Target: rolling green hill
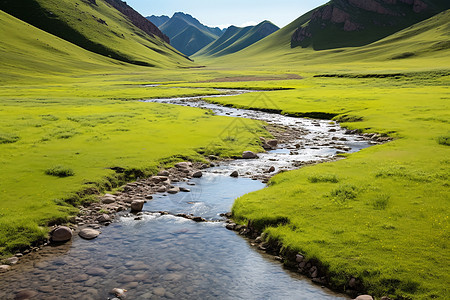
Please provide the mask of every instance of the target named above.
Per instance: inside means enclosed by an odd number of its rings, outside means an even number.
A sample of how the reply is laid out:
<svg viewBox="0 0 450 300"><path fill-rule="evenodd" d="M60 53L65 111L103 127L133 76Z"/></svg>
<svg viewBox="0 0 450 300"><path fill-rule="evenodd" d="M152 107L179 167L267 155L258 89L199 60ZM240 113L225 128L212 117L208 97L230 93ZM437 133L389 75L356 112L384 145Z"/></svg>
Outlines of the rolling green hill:
<svg viewBox="0 0 450 300"><path fill-rule="evenodd" d="M103 0L79 1L75 2L67 0L0 0L0 9L26 22L90 51L122 61L138 65L162 67L175 66L191 66L191 62L174 49L163 40L164 36L160 33L161 37L147 33L136 27L132 20ZM150 22L144 25L153 26Z"/></svg>
<svg viewBox="0 0 450 300"><path fill-rule="evenodd" d="M300 46L303 47L312 47L317 50L359 46L366 45L383 38L443 11L450 8L450 2L446 0L419 0L415 1L407 0L400 1L380 0L361 1L353 0L333 0L323 6L315 9L307 23L300 25L292 36L291 43L292 47Z"/></svg>
<svg viewBox="0 0 450 300"><path fill-rule="evenodd" d="M306 24L312 15L313 11L302 16L290 24L262 40L236 53L221 57L197 57L196 61L206 64L212 64L228 66L232 63L238 65L245 63L252 65L263 65L270 69L273 65L284 66L302 65L304 67L311 66L315 71L330 72L329 64L333 64L335 68L341 67L341 70L348 70L366 72L371 68L378 72L374 62L382 63L386 72L394 72L398 69L410 68L417 71L424 69L429 65L439 68L444 66L436 62L436 59L442 59L450 54L449 44L450 36L450 9L423 21L422 21L381 40L365 46L317 51L311 48L290 48L290 37L301 24ZM386 66L384 62L390 62Z"/></svg>
<svg viewBox="0 0 450 300"><path fill-rule="evenodd" d="M55 76L63 74L67 75L69 74L106 71L127 68L128 64L97 54L93 53L30 25L2 11L0 11L0 58L0 63L2 71L0 74L0 82L5 83L28 81L35 77L47 76L51 75Z"/></svg>
<svg viewBox="0 0 450 300"><path fill-rule="evenodd" d="M229 27L223 35L218 39L196 53L194 56L221 56L237 52L251 45L277 31L280 28L268 21L264 21L257 25L241 28L234 26Z"/></svg>
<svg viewBox="0 0 450 300"><path fill-rule="evenodd" d="M169 37L173 46L178 50L188 56L192 55L218 38L222 33L221 29L209 27L202 24L190 15L179 12L177 12L166 22L160 26L161 31Z"/></svg>

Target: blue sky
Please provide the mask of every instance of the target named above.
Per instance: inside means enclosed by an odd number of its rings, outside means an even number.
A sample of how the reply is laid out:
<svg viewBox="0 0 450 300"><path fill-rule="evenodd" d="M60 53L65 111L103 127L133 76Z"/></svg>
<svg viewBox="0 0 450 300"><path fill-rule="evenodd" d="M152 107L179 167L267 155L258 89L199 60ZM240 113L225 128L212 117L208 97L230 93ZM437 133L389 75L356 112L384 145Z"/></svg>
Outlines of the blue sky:
<svg viewBox="0 0 450 300"><path fill-rule="evenodd" d="M209 0L126 0L127 3L144 16L155 15L165 15L172 16L174 12L181 11L192 15L206 25L225 27L232 25L242 26L243 25L254 25L265 20L269 20L281 27L286 25L308 11L329 1L327 0L217 0L213 1Z"/></svg>

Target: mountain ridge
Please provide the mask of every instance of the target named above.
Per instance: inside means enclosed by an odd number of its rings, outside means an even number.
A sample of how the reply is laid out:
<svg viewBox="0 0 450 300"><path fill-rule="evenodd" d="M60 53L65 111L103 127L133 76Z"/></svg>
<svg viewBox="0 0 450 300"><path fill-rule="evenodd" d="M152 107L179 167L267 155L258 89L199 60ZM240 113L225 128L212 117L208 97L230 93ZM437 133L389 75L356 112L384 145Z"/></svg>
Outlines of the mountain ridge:
<svg viewBox="0 0 450 300"><path fill-rule="evenodd" d="M253 44L275 32L280 28L266 20L255 26L249 26L241 28L236 26L230 26L222 36L193 55L195 56L221 56L237 52Z"/></svg>
<svg viewBox="0 0 450 300"><path fill-rule="evenodd" d="M147 16L146 19L148 20L158 27L158 28L170 19L170 17L165 15L158 16L154 15L150 15L152 16Z"/></svg>
<svg viewBox="0 0 450 300"><path fill-rule="evenodd" d="M188 56L192 55L205 46L217 39L223 33L221 29L216 27L208 27L192 16L188 14L180 12L176 12L171 18L160 26L159 29L170 38L172 46L182 53ZM181 35L180 33L186 34L186 36Z"/></svg>

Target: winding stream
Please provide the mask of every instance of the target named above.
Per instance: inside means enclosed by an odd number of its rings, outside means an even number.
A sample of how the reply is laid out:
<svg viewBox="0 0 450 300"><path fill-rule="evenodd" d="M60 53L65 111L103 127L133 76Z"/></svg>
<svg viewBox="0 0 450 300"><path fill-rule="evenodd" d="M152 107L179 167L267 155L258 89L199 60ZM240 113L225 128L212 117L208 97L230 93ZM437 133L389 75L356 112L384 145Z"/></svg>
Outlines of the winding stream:
<svg viewBox="0 0 450 300"><path fill-rule="evenodd" d="M232 231L226 230L223 222L196 223L190 220L151 212L168 210L172 213L189 213L211 220L221 220L220 214L229 211L236 198L250 192L265 188L264 184L255 178L268 179L263 171L273 166L277 171L295 168L309 162L327 161L340 152L354 152L368 146L368 142L358 136L348 135L334 122L294 118L273 114L221 107L201 101L201 97L171 99L154 99L148 101L200 107L213 110L216 114L255 119L278 125L290 127L289 143L281 143L277 149L259 155L259 159L227 161L218 166L203 171L203 177L175 184L191 189L191 193L179 193L174 195L158 194L145 205L141 220L135 220L134 216L124 214L109 226L101 228L102 234L90 242L75 236L70 244L54 247L47 247L40 251L26 256L11 271L0 275L0 299L106 299L115 297L108 293L114 288L127 288L126 299L347 299L311 283L295 273L287 271L274 258L256 250L244 239ZM231 178L229 174L236 169L240 174L240 178ZM229 97L230 91L220 91ZM238 119L233 118L230 126ZM240 91L233 94L249 91Z"/></svg>

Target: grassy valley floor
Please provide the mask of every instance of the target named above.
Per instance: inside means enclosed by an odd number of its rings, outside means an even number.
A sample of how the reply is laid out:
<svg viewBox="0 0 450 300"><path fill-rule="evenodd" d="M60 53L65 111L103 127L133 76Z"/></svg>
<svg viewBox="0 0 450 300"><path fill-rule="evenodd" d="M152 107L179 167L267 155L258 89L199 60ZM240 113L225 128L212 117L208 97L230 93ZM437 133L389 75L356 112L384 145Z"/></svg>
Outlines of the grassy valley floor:
<svg viewBox="0 0 450 300"><path fill-rule="evenodd" d="M0 253L5 254L47 236L47 224L62 222L77 212L74 206L85 201L95 201L95 197L88 194L97 191L110 190L122 182L155 173L161 165L186 159L202 161L203 157L197 152L206 150L205 155L235 156L247 149L261 151L258 136L268 136L261 123L251 121L235 124L242 133L237 137L227 140L217 137L232 122L231 118L214 116L202 110L151 103L146 103L130 100L213 93L212 89L200 89L145 87L135 81L131 84L117 76L110 75L105 77L87 77L70 82L62 80L51 84L19 85L3 85L0 94L0 163L2 171L0 177ZM110 168L123 168L126 172L118 175Z"/></svg>
<svg viewBox="0 0 450 300"><path fill-rule="evenodd" d="M284 246L321 261L328 269L335 287L343 288L351 276L361 280L368 292L378 297L385 295L398 299L445 299L450 293L449 243L450 83L447 12L424 24L365 47L316 52L310 49L290 49L286 38L295 26L288 27L241 52L215 60L198 58L197 63L208 67L196 69L162 69L133 66L93 54L3 15L3 34L8 37L0 48L3 71L0 77L0 254L6 255L47 235L49 224L66 220L78 212L74 205L95 200L86 192L111 190L122 181L155 173L160 165L186 159L203 160L199 152L232 157L246 150L261 150L258 136L268 136L262 123L248 122L241 123L244 134L224 140L217 137L233 121L229 118L213 116L203 110L135 101L141 99L212 93L218 87L268 89L273 91L209 100L232 106L273 110L300 116L332 116L347 128L394 137L394 141L349 155L345 160L308 167L274 176L269 187L238 199L233 208L234 216L241 224L251 220L267 233L267 238L281 242ZM118 174L110 168L123 168L126 173ZM143 87L147 84L162 84L155 87Z"/></svg>
<svg viewBox="0 0 450 300"><path fill-rule="evenodd" d="M231 98L215 98L210 101L243 108L272 109L299 116L321 113L335 114L343 126L366 133L377 133L395 138L393 142L370 148L348 156L346 160L309 167L278 175L271 182L269 188L245 196L237 200L233 208L234 217L243 224L251 220L267 233L268 239L279 241L286 247L304 254L309 258L319 260L328 268L334 285L343 290L351 276L360 279L371 294L378 296L388 295L398 299L421 299L444 298L448 295L449 273L449 219L450 131L449 88L450 78L448 72L428 72L381 78L357 78L362 76L349 76L325 78L304 74L305 80L245 83L251 87L289 87L293 90L275 91L263 95L249 94ZM271 224L284 223L278 227Z"/></svg>

